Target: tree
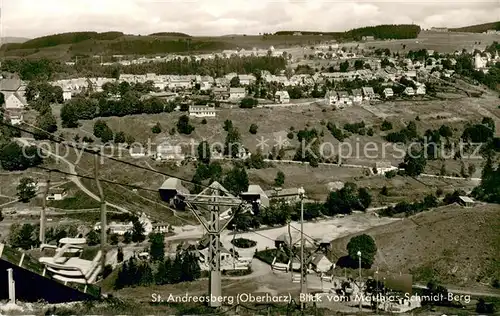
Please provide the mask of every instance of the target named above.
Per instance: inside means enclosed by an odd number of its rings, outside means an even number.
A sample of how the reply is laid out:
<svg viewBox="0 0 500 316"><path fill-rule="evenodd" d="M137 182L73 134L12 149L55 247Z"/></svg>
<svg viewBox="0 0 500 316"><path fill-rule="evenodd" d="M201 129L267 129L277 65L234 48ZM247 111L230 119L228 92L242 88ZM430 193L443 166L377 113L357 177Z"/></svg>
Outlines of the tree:
<svg viewBox="0 0 500 316"><path fill-rule="evenodd" d="M223 186L227 189L234 194L238 195L242 192L244 192L248 189L249 181L248 176L246 171L243 167L239 166L235 166L225 175L223 182Z"/></svg>
<svg viewBox="0 0 500 316"><path fill-rule="evenodd" d="M132 232L128 231L126 233L125 231L123 242L126 244L128 244L132 242Z"/></svg>
<svg viewBox="0 0 500 316"><path fill-rule="evenodd" d="M363 69L364 67L364 62L361 60L356 60L354 64L354 68L357 70Z"/></svg>
<svg viewBox="0 0 500 316"><path fill-rule="evenodd" d="M359 188L358 193L359 201L361 205L362 210L365 210L371 205L372 201L372 197L368 190L365 188Z"/></svg>
<svg viewBox="0 0 500 316"><path fill-rule="evenodd" d="M384 131L392 130L393 127L391 122L390 122L386 120L384 120L381 126L381 130Z"/></svg>
<svg viewBox="0 0 500 316"><path fill-rule="evenodd" d="M245 98L240 101L240 108L249 108L249 109L254 107L258 104L258 100L253 98Z"/></svg>
<svg viewBox="0 0 500 316"><path fill-rule="evenodd" d="M195 128L191 125L190 124L189 117L186 115L182 115L178 120L177 126L177 130L179 133L188 135L192 133L193 132Z"/></svg>
<svg viewBox="0 0 500 316"><path fill-rule="evenodd" d="M97 120L94 124L94 129L93 127L94 133L92 134L98 138L100 138L103 143L106 143L110 141L114 138L113 132L108 126L105 121L101 120Z"/></svg>
<svg viewBox="0 0 500 316"><path fill-rule="evenodd" d="M37 147L31 146L23 148L15 142L10 142L0 147L0 163L3 169L9 171L16 171L25 170L28 168L36 166L42 163L42 159L39 151Z"/></svg>
<svg viewBox="0 0 500 316"><path fill-rule="evenodd" d="M36 185L35 181L31 178L22 178L19 185L17 187L17 195L21 201L25 203L30 201L30 200L36 196Z"/></svg>
<svg viewBox="0 0 500 316"><path fill-rule="evenodd" d="M136 217L134 217L134 218L132 221L133 225L132 232L132 241L135 242L143 242L145 239L146 238L145 233L145 229L141 221Z"/></svg>
<svg viewBox="0 0 500 316"><path fill-rule="evenodd" d="M25 250L28 250L37 245L38 241L36 227L33 225L26 223L21 226L17 225L17 226L12 225L10 231L9 240L13 247L17 248L21 248Z"/></svg>
<svg viewBox="0 0 500 316"><path fill-rule="evenodd" d="M266 165L265 161L264 160L264 156L262 155L262 151L259 149L257 149L256 153L252 154L246 161L246 165L250 168L261 169L265 167Z"/></svg>
<svg viewBox="0 0 500 316"><path fill-rule="evenodd" d="M233 128L233 125L231 120L228 119L224 121L224 124L223 129L227 132Z"/></svg>
<svg viewBox="0 0 500 316"><path fill-rule="evenodd" d="M349 68L349 62L347 61L343 61L345 62L340 63L340 72L347 72Z"/></svg>
<svg viewBox="0 0 500 316"><path fill-rule="evenodd" d="M371 236L364 234L352 237L347 245L347 250L349 254L350 259L355 262L359 261L358 252L359 250L361 253L361 263L363 267L369 268L373 264L377 250L377 248L374 240Z"/></svg>
<svg viewBox="0 0 500 316"><path fill-rule="evenodd" d="M252 134L256 134L258 129L258 126L255 124L251 124L250 129L249 127L249 132Z"/></svg>
<svg viewBox="0 0 500 316"><path fill-rule="evenodd" d="M111 234L110 237L110 244L113 245L117 245L119 243L119 239L117 234Z"/></svg>
<svg viewBox="0 0 500 316"><path fill-rule="evenodd" d="M38 115L36 119L35 125L37 129L36 130L33 136L37 140L47 139L49 138L51 133L53 133L57 131L57 123L55 117L50 112L46 112L46 113Z"/></svg>
<svg viewBox="0 0 500 316"><path fill-rule="evenodd" d="M224 155L229 156L234 158L238 157L238 155L240 151L240 145L241 139L238 128L232 127L234 128L229 129L227 136L226 135L224 150Z"/></svg>
<svg viewBox="0 0 500 316"><path fill-rule="evenodd" d="M209 143L206 141L202 141L198 146L197 148L198 160L206 164L210 163L211 156L210 147Z"/></svg>
<svg viewBox="0 0 500 316"><path fill-rule="evenodd" d="M158 122L152 127L151 131L152 129L152 133L157 134L161 133L162 131L162 130L161 126L159 122Z"/></svg>
<svg viewBox="0 0 500 316"><path fill-rule="evenodd" d="M126 142L126 136L124 132L122 131L115 133L115 137L114 142L118 144L121 144Z"/></svg>
<svg viewBox="0 0 500 316"><path fill-rule="evenodd" d="M403 165L405 170L405 174L414 177L419 175L424 171L427 162L425 156L421 150L418 154L414 152L412 153L408 152L405 156Z"/></svg>
<svg viewBox="0 0 500 316"><path fill-rule="evenodd" d="M153 233L149 235L150 247L150 251L151 259L154 261L162 261L164 260L165 252L164 235L160 233Z"/></svg>
<svg viewBox="0 0 500 316"><path fill-rule="evenodd" d="M168 277L170 266L170 258L168 258L163 262L159 263L157 271L155 275L155 281L157 285L161 285L168 284L170 280L169 279L169 275Z"/></svg>
<svg viewBox="0 0 500 316"><path fill-rule="evenodd" d="M100 242L100 236L98 232L94 230L91 230L86 236L87 244L90 246L98 245Z"/></svg>
<svg viewBox="0 0 500 316"><path fill-rule="evenodd" d="M233 77L230 81L230 87L240 87L240 80L238 76Z"/></svg>
<svg viewBox="0 0 500 316"><path fill-rule="evenodd" d="M442 125L439 129L439 134L443 137L448 138L453 136L453 132L451 128L450 127L446 125Z"/></svg>
<svg viewBox="0 0 500 316"><path fill-rule="evenodd" d="M278 171L278 172L274 181L274 185L278 187L280 187L284 184L285 180L285 175L282 171Z"/></svg>

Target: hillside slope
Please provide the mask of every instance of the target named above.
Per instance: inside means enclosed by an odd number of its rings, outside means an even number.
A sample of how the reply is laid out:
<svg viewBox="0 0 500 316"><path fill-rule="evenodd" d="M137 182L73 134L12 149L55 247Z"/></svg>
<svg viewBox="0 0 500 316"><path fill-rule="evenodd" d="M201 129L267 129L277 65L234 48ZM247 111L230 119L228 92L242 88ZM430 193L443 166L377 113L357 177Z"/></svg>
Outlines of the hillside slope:
<svg viewBox="0 0 500 316"><path fill-rule="evenodd" d="M400 272L411 272L414 276L414 280L426 282L434 277L445 284L464 285L472 285L478 282L491 284L492 280L500 277L500 259L498 255L500 251L500 205L485 205L467 209L454 204L433 210L421 213L394 223L369 230L363 233L371 235L375 240L378 250L374 265L385 271ZM346 255L346 246L351 236L332 242L332 252L338 255Z"/></svg>
<svg viewBox="0 0 500 316"><path fill-rule="evenodd" d="M477 33L481 33L485 32L489 30L500 30L500 21L495 22L487 23L475 25L462 27L458 28L453 28L449 29L449 31L456 32L464 32Z"/></svg>
<svg viewBox="0 0 500 316"><path fill-rule="evenodd" d="M71 59L75 56L81 57L99 55L150 55L172 53L199 52L209 52L240 48L251 49L255 47L262 48L301 45L310 45L330 40L359 40L364 36L371 35L381 39L390 38L397 39L416 38L420 31L420 27L416 25L381 25L377 26L354 29L347 32L328 32L324 33L314 32L306 32L301 36L294 36L292 32L278 32L273 35L269 34L261 35L236 35L212 37L193 37L187 34L176 32L164 32L154 33L147 36L126 35L120 32L74 32L57 34L40 37L21 43L13 43L2 45L0 55L7 57L18 57Z"/></svg>

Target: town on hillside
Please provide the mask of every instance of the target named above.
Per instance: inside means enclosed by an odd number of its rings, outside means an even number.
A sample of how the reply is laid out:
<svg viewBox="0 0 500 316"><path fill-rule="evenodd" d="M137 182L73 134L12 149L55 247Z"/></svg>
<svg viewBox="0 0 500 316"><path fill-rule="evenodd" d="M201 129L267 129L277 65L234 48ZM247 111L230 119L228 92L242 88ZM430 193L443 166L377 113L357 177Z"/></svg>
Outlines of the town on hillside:
<svg viewBox="0 0 500 316"><path fill-rule="evenodd" d="M336 33L293 31L240 36L237 48L235 36L198 38L182 33L155 33L138 45L136 36L115 32L64 33L3 45L0 51L0 270L0 314L134 314L286 315L381 314L443 315L450 314L493 314L500 309L499 221L500 211L500 23L457 28L437 27L422 29L416 25L383 25ZM85 45L96 46L85 54L79 53Z"/></svg>

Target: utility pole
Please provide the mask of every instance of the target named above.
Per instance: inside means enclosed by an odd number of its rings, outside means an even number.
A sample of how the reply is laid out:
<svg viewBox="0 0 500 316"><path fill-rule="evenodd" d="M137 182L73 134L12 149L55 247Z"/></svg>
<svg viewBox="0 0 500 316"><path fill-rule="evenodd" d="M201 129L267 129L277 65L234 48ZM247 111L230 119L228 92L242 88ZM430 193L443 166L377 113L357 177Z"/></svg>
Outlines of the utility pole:
<svg viewBox="0 0 500 316"><path fill-rule="evenodd" d="M107 228L107 224L106 207L105 196L101 184L99 180L99 155L95 154L94 157L94 170L95 174L94 175L100 198L101 222L101 260L102 270L103 272L106 262L106 256Z"/></svg>
<svg viewBox="0 0 500 316"><path fill-rule="evenodd" d="M358 289L360 293L359 294L359 299L360 297L359 303L359 307L360 313L362 310L362 301L361 284L362 280L361 267L361 255L362 255L361 251L358 251L357 253L358 257L359 269L359 278Z"/></svg>
<svg viewBox="0 0 500 316"><path fill-rule="evenodd" d="M48 177L43 197L42 206L40 217L40 228L39 237L40 245L44 244L45 242L46 219L46 208L48 193L49 195L51 177L51 173L52 172L48 171Z"/></svg>
<svg viewBox="0 0 500 316"><path fill-rule="evenodd" d="M378 274L379 274L378 266L377 265L377 269L375 273L376 275L376 294L377 292L376 301L376 314L378 314L378 310L379 298L380 297L379 294L379 278Z"/></svg>
<svg viewBox="0 0 500 316"><path fill-rule="evenodd" d="M305 271L304 267L305 263L304 252L304 231L303 233L304 227L304 202L303 204L304 196L304 189L301 187L298 192L301 200L301 252L300 256L301 264L301 295L304 299L306 297L307 289L305 282L306 282L305 277ZM305 301L301 300L301 309L304 309L305 305Z"/></svg>
<svg viewBox="0 0 500 316"><path fill-rule="evenodd" d="M173 199L181 198L196 218L206 231L209 238L208 255L208 268L210 272L209 279L209 306L215 308L220 307L222 303L220 249L220 234L224 230L234 217L236 213L242 212L251 211L252 207L249 202L233 195L228 192L218 182L214 182L196 196L178 191L175 185L168 189L159 190L163 200L169 202ZM231 215L221 223L220 215L221 207L231 208ZM205 219L201 210L207 210L209 214L209 220ZM250 201L253 202L260 203L255 201Z"/></svg>
<svg viewBox="0 0 500 316"><path fill-rule="evenodd" d="M209 278L210 288L209 293L211 300L211 307L220 307L222 303L218 300L221 298L221 281L220 258L220 232L219 228L220 212L219 206L217 203L217 198L215 195L213 198L213 204L210 215L211 221L209 225L210 229L209 234L210 241L209 246L209 263L210 273Z"/></svg>

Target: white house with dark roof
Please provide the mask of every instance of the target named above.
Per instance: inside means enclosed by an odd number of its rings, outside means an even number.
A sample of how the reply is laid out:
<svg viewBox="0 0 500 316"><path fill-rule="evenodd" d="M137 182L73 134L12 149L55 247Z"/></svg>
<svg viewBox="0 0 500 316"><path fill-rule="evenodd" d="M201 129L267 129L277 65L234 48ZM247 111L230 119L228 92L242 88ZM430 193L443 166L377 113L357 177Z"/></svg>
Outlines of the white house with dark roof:
<svg viewBox="0 0 500 316"><path fill-rule="evenodd" d="M362 87L363 97L366 100L370 100L374 98L375 97L375 93L372 87Z"/></svg>
<svg viewBox="0 0 500 316"><path fill-rule="evenodd" d="M21 85L22 83L20 79L0 79L0 92L4 95L5 107L6 111L13 110L20 110L24 109L27 104L27 102L21 90Z"/></svg>
<svg viewBox="0 0 500 316"><path fill-rule="evenodd" d="M338 96L338 106L339 108L343 108L346 106L352 105L352 101L347 91L339 91L337 92Z"/></svg>
<svg viewBox="0 0 500 316"><path fill-rule="evenodd" d="M358 104L360 104L361 103L363 99L362 90L360 89L354 89L350 92L352 92L352 97L353 103Z"/></svg>
<svg viewBox="0 0 500 316"><path fill-rule="evenodd" d="M421 84L417 85L417 88L415 93L417 94L415 95L425 95L426 93L426 88L424 84Z"/></svg>
<svg viewBox="0 0 500 316"><path fill-rule="evenodd" d="M208 106L204 105L191 105L193 106L189 106L189 116L196 117L215 117L216 115L216 111L215 107Z"/></svg>
<svg viewBox="0 0 500 316"><path fill-rule="evenodd" d="M338 101L338 96L336 92L332 90L330 90L326 92L325 97L325 105L330 106L336 106L336 105Z"/></svg>
<svg viewBox="0 0 500 316"><path fill-rule="evenodd" d="M290 97L288 92L286 91L277 91L275 95L275 102L278 103L282 104L286 104L290 102Z"/></svg>
<svg viewBox="0 0 500 316"><path fill-rule="evenodd" d="M404 91L404 94L408 96L414 96L415 94L415 90L411 87L406 87Z"/></svg>
<svg viewBox="0 0 500 316"><path fill-rule="evenodd" d="M389 98L394 96L394 92L393 92L392 88L385 88L383 92L383 93L385 97L385 98Z"/></svg>
<svg viewBox="0 0 500 316"><path fill-rule="evenodd" d="M251 84L256 81L256 77L253 75L241 74L243 75L238 75L239 80L241 85L242 85L246 86Z"/></svg>
<svg viewBox="0 0 500 316"><path fill-rule="evenodd" d="M315 271L319 273L324 273L330 271L334 266L334 265L325 255L320 253L315 256L311 262L311 268Z"/></svg>

